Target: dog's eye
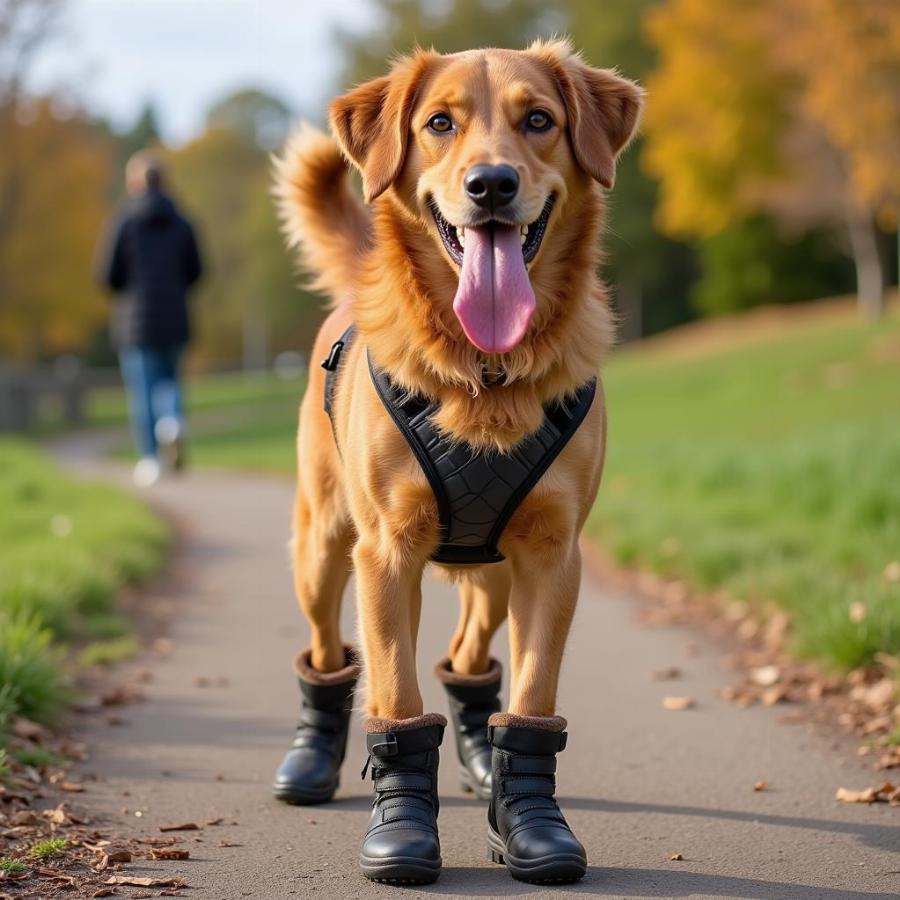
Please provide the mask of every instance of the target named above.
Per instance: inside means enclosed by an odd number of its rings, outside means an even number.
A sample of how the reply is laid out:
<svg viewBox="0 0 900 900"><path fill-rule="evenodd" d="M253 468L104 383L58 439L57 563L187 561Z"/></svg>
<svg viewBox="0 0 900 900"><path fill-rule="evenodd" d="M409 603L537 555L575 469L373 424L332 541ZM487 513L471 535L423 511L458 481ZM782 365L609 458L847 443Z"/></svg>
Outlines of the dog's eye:
<svg viewBox="0 0 900 900"><path fill-rule="evenodd" d="M432 116L427 122L427 127L433 132L439 134L445 134L453 130L453 123L449 116L443 113L439 113Z"/></svg>
<svg viewBox="0 0 900 900"><path fill-rule="evenodd" d="M537 109L531 111L528 115L526 121L527 130L538 132L546 131L553 125L553 121L549 113L541 109Z"/></svg>

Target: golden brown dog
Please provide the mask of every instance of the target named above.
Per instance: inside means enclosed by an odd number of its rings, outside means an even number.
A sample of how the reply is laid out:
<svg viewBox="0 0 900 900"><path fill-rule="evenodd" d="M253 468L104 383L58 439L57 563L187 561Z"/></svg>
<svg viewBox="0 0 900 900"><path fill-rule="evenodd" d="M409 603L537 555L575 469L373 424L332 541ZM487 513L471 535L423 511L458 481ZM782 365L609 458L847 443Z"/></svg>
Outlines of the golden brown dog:
<svg viewBox="0 0 900 900"><path fill-rule="evenodd" d="M280 170L279 191L290 238L337 305L320 331L300 416L294 550L295 591L312 628L312 665L325 673L345 665L338 622L350 551L359 581L359 610L369 684L368 709L372 716L404 718L423 712L413 667L422 571L438 540L436 507L429 485L373 390L361 349L364 345L399 384L441 400L439 425L450 434L475 445L508 449L539 426L545 404L572 391L596 372L614 332L606 293L597 276L604 199L600 188L613 186L615 159L635 130L641 104L640 88L609 71L589 68L563 42L538 43L526 51L486 50L444 56L422 50L397 62L389 75L367 83L333 102L330 117L337 142L305 126L292 139ZM507 563L452 573L460 583L463 616L449 651L454 671L476 674L487 666L489 640L509 611L512 670L511 713L552 715L560 660L577 596L580 568L577 538L599 485L604 453L604 403L595 401L588 419L511 521L500 544ZM545 235L528 272L537 304L522 340L503 354L485 353L469 341L452 309L461 271L439 235L431 201L447 221L461 227L476 213L461 191L464 173L476 163L497 161L513 165L522 179L516 225L534 222L550 196L556 197ZM322 402L324 372L317 363L352 320L361 334L346 360L336 399L337 439L347 464L342 464ZM360 170L371 215L351 191L345 157ZM549 113L553 124L546 130L530 130L525 119L534 109ZM435 114L448 114L454 132L438 133L427 126ZM483 386L484 366L505 371L504 384Z"/></svg>
<svg viewBox="0 0 900 900"><path fill-rule="evenodd" d="M292 138L278 168L278 192L289 238L335 305L316 341L307 393L300 409L298 486L294 521L293 566L297 598L312 628L310 667L320 673L336 672L347 665L338 614L351 560L358 583L359 620L368 682L367 712L381 720L406 720L424 713L414 664L423 570L439 540L438 512L431 486L373 389L365 353L402 388L440 401L435 421L444 434L483 450L508 451L540 426L546 405L566 397L595 375L614 334L606 291L598 279L599 239L604 213L603 189L613 185L616 158L634 132L642 103L641 89L612 71L588 67L563 41L550 41L519 51L491 49L444 55L422 49L397 61L388 75L363 84L331 103L332 138L304 125ZM498 545L506 561L488 566L440 567L459 583L462 616L449 648L450 668L464 677L487 672L491 637L509 614L511 690L508 709L512 716L553 717L560 664L578 593L581 565L577 538L597 492L603 463L607 419L600 390L584 423L510 520ZM472 201L466 175L481 165L512 167L519 183L515 199L485 227L485 210ZM335 438L322 405L324 371L317 365L351 321L359 333L342 362L335 402ZM360 172L367 208L350 187L348 160Z"/></svg>

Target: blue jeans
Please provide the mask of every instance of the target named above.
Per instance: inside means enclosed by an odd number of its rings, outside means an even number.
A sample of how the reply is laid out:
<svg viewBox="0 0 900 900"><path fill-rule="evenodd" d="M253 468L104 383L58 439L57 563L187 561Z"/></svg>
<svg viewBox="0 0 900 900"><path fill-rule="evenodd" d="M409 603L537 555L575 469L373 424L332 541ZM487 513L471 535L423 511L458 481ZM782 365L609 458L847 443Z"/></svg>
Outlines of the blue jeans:
<svg viewBox="0 0 900 900"><path fill-rule="evenodd" d="M174 417L180 421L183 415L183 402L179 379L183 346L159 347L128 346L119 351L120 368L128 395L130 419L137 449L141 456L153 456L157 454L156 424L163 417Z"/></svg>

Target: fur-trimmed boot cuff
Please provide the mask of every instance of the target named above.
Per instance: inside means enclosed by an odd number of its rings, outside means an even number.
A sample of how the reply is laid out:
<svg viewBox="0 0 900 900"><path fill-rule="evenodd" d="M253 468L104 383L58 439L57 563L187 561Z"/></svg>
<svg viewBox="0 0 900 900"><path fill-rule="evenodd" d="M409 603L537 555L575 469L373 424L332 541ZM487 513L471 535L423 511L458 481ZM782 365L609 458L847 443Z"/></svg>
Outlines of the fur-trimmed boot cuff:
<svg viewBox="0 0 900 900"><path fill-rule="evenodd" d="M479 688L497 684L502 680L502 665L496 658L490 658L488 670L484 673L473 675L458 673L453 671L450 657L444 657L436 663L433 671L438 680L448 687L455 687L466 688L475 687Z"/></svg>
<svg viewBox="0 0 900 900"><path fill-rule="evenodd" d="M447 721L444 715L430 713L404 719L391 719L376 717L367 717L363 723L365 734L377 734L410 731L431 726L438 726L442 729L446 727Z"/></svg>
<svg viewBox="0 0 900 900"><path fill-rule="evenodd" d="M535 716L523 716L507 713L497 713L492 715L488 721L488 725L497 728L524 728L557 733L565 731L567 724L567 720L560 716L539 717Z"/></svg>
<svg viewBox="0 0 900 900"><path fill-rule="evenodd" d="M294 659L293 664L295 673L302 682L318 686L326 686L342 684L358 678L361 672L357 650L351 645L344 645L345 657L345 664L342 668L332 672L322 672L312 667L311 659L311 649L307 648L299 652Z"/></svg>

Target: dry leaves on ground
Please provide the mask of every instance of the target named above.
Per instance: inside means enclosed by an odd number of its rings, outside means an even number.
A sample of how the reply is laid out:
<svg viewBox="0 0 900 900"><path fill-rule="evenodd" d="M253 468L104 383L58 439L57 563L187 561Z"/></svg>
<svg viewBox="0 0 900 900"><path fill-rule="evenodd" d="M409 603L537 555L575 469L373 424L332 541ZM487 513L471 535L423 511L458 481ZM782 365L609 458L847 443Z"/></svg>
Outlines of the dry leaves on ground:
<svg viewBox="0 0 900 900"><path fill-rule="evenodd" d="M182 888L189 886L182 879L174 878L166 878L144 877L124 875L113 875L108 878L106 883L110 885L115 885L139 887Z"/></svg>
<svg viewBox="0 0 900 900"><path fill-rule="evenodd" d="M671 711L682 711L690 709L695 706L695 702L693 698L686 696L667 696L662 699L661 704L664 709Z"/></svg>
<svg viewBox="0 0 900 900"><path fill-rule="evenodd" d="M836 799L840 802L869 804L880 802L888 803L892 806L900 806L900 789L889 781L878 787L872 787L861 790L852 790L841 787L836 791Z"/></svg>
<svg viewBox="0 0 900 900"><path fill-rule="evenodd" d="M151 855L154 860L185 860L190 858L190 851L186 849L170 847L151 848Z"/></svg>

